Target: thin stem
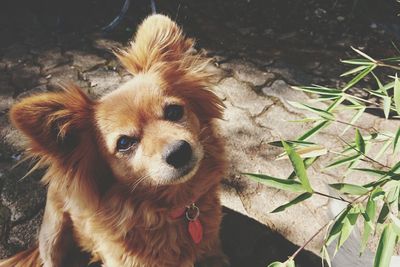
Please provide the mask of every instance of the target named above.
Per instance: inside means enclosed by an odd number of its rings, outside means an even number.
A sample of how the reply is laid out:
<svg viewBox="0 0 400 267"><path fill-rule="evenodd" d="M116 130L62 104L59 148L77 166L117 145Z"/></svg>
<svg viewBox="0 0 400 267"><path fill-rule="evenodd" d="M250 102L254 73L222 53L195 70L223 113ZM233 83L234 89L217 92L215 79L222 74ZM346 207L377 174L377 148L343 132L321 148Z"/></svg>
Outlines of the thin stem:
<svg viewBox="0 0 400 267"><path fill-rule="evenodd" d="M324 229L329 225L331 221L329 221L321 227L314 235L310 238L300 247L294 252L290 258L294 259L312 240Z"/></svg>
<svg viewBox="0 0 400 267"><path fill-rule="evenodd" d="M353 146L349 144L349 143L339 136L338 137L339 139L351 148L362 155L366 158L372 162L377 164L384 168L389 169L390 171L390 167L385 165L382 163L368 156L364 153L359 150Z"/></svg>
<svg viewBox="0 0 400 267"><path fill-rule="evenodd" d="M321 192L315 191L314 192L315 194L328 198L337 200L345 202L351 204L352 202L340 197L337 197L326 194Z"/></svg>
<svg viewBox="0 0 400 267"><path fill-rule="evenodd" d="M376 62L376 63L378 66L391 68L396 70L400 70L400 66L393 65L389 64L379 61Z"/></svg>

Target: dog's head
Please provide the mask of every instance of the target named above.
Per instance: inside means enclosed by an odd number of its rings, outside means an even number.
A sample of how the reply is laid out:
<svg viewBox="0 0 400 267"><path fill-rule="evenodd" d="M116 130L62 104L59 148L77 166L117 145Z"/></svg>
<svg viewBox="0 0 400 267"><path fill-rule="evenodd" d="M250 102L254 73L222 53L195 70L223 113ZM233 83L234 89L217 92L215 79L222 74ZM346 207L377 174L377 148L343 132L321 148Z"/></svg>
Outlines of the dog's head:
<svg viewBox="0 0 400 267"><path fill-rule="evenodd" d="M117 51L116 55L129 72L133 73L133 78L114 91L95 101L91 100L78 88L69 86L62 92L44 94L27 98L13 107L11 111L12 122L29 138L32 153L55 160L67 168L80 168L76 166L93 164L93 154L100 154L96 158L98 166L105 164L109 167L117 180L134 186L139 183L151 185L161 185L182 183L193 177L200 165L206 152L204 146L211 121L222 116L223 103L208 88L210 75L204 70L208 62L193 53L193 41L184 37L180 28L166 16L156 15L146 19L139 28L135 38L128 49Z"/></svg>

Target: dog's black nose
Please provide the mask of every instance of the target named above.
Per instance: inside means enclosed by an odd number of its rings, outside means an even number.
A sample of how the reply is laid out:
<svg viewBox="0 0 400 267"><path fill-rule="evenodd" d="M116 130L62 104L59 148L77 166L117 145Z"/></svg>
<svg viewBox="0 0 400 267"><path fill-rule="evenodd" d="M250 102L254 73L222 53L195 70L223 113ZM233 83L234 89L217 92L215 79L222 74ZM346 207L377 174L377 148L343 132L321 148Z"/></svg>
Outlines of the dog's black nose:
<svg viewBox="0 0 400 267"><path fill-rule="evenodd" d="M163 158L167 163L175 168L180 168L188 164L192 157L192 151L191 147L189 143L183 140L180 140L168 145L167 146L163 153Z"/></svg>

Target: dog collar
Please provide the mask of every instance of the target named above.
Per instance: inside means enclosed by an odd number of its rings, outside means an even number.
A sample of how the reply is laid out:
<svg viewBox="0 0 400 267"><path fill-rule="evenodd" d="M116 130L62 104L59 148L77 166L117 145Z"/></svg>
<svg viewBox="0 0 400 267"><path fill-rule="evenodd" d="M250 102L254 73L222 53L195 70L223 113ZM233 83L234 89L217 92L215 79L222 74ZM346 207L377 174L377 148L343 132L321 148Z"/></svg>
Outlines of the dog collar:
<svg viewBox="0 0 400 267"><path fill-rule="evenodd" d="M171 219L176 219L181 218L183 217L188 223L188 231L192 239L195 244L199 244L201 241L203 237L203 228L201 223L199 219L200 213L200 209L196 206L195 202L192 202L191 204L185 207L174 209L170 214Z"/></svg>

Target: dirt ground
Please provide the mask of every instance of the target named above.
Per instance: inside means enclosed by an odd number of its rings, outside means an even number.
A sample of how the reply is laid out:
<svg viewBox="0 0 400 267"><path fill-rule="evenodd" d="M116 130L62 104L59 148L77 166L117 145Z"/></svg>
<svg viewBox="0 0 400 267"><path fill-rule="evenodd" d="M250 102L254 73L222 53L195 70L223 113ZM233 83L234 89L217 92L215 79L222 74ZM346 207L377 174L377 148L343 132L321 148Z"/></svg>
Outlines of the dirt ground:
<svg viewBox="0 0 400 267"><path fill-rule="evenodd" d="M20 158L22 150L19 136L14 134L7 119L9 107L21 98L35 92L56 90L60 81L74 81L95 97L115 88L130 76L118 64L109 49L127 44L140 21L150 13L150 1L132 0L131 7L123 20L113 31L106 33L100 29L111 21L119 11L123 1L107 0L68 1L56 0L5 0L0 3L0 231L0 259L25 248L35 241L35 235L40 224L45 198L45 189L37 183L42 172L37 172L22 181L19 180L29 168L26 163L11 169ZM377 58L390 57L397 53L392 43L398 44L400 38L399 5L396 1L352 0L321 1L269 0L170 0L157 2L157 12L167 14L178 21L190 37L197 38L197 48L215 59L217 66L229 61L245 62L272 74L259 85L253 84L254 89L258 94L264 86L271 86L277 79L289 84L319 84L335 86L345 82L337 77L346 69L338 60L357 56L349 47L354 46ZM283 260L296 250L297 246L259 222L226 208L221 234L225 250L235 267L261 267L274 260ZM298 266L320 266L320 258L313 253L304 251L297 260Z"/></svg>

